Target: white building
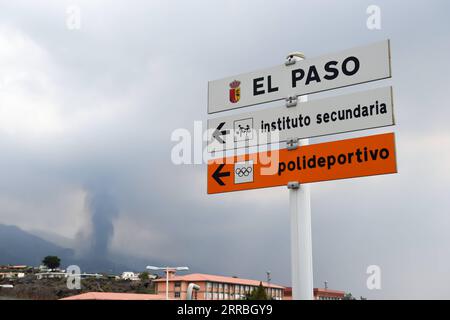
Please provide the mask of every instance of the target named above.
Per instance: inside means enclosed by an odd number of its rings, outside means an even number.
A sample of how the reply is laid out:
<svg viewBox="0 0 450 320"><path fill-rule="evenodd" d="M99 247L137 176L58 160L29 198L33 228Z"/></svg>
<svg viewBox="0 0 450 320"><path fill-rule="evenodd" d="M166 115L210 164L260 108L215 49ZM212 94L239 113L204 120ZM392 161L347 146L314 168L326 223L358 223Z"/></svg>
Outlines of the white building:
<svg viewBox="0 0 450 320"><path fill-rule="evenodd" d="M65 272L65 270L62 270L62 272L47 272L37 273L35 274L38 280L39 279L47 279L58 278L56 279L66 278L70 276L74 277L87 278L98 278L96 279L103 277L102 275L97 273L93 274L84 273L80 274L74 274Z"/></svg>
<svg viewBox="0 0 450 320"><path fill-rule="evenodd" d="M0 272L0 279L14 279L23 278L25 277L25 273L21 272Z"/></svg>
<svg viewBox="0 0 450 320"><path fill-rule="evenodd" d="M121 279L125 280L138 281L140 280L139 275L139 273L136 273L129 271L125 272L123 272L121 276Z"/></svg>

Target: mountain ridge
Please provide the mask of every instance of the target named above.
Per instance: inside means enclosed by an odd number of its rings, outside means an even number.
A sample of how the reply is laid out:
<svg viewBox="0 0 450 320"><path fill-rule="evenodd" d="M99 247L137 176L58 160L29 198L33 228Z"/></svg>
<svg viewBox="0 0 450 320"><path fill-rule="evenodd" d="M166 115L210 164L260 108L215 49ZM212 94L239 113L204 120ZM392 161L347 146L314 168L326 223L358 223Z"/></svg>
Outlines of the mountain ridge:
<svg viewBox="0 0 450 320"><path fill-rule="evenodd" d="M42 260L45 256L52 255L58 256L61 260L61 267L65 268L70 265L76 265L80 266L82 272L115 273L120 273L124 271L141 271L145 270L147 259L132 257L126 255L114 253L107 253L102 258L94 255L81 257L77 257L74 249L66 248L37 236L36 233L26 231L14 225L10 225L0 224L0 265L17 265L40 266ZM156 264L160 264L162 262L151 260Z"/></svg>

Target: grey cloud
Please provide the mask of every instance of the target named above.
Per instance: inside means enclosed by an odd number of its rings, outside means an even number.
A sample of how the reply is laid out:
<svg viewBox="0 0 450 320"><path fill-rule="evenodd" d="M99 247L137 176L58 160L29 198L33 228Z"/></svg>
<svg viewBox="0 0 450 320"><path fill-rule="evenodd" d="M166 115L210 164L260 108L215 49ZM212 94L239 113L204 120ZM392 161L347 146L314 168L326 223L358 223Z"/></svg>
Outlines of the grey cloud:
<svg viewBox="0 0 450 320"><path fill-rule="evenodd" d="M65 27L65 2L43 1L35 5L28 1L16 1L15 5L5 2L0 13L1 25L19 30L47 52L51 60L47 75L55 92L51 97L67 127L61 133L39 136L1 135L0 143L3 155L0 159L0 196L30 204L43 198L47 202L74 186L87 192L86 204L91 210L97 242L94 251L127 251L130 246L150 263L162 256L169 263L192 266L201 271L264 279L266 270L271 270L274 283L290 284L288 195L286 189L280 188L214 196L206 196L205 165L175 166L170 162L171 132L180 126L192 130L194 120L206 120L206 81L281 63L289 51L302 50L311 57L388 38L392 41L394 79L388 81L394 85L399 171L397 175L316 184L312 185L313 231L315 287L328 280L330 287L374 298L413 298L433 296L447 299L450 293L443 284L450 278L446 268L450 263L445 245L450 240L445 229L449 222L444 214L449 206L446 194L450 178L447 172L435 173L448 148L445 144L429 146L427 139L418 141L417 136L449 137L445 91L448 86L448 2L442 1L407 5L401 2L379 1L382 12L382 31L368 31L365 26L367 1L319 2L279 1L266 3L237 1L176 3L137 1L116 3L81 1L82 30L69 32ZM379 292L367 290L365 269L371 264L381 265L383 274L383 289ZM118 221L125 216L141 228L135 234L119 231L122 227ZM137 241L139 234L152 233L165 236L156 244ZM429 153L425 158L411 151L415 141ZM22 212L16 224L23 224L30 212ZM118 245L109 249L111 236ZM336 139L329 137L311 141L316 142ZM41 91L42 96L50 96L49 92Z"/></svg>

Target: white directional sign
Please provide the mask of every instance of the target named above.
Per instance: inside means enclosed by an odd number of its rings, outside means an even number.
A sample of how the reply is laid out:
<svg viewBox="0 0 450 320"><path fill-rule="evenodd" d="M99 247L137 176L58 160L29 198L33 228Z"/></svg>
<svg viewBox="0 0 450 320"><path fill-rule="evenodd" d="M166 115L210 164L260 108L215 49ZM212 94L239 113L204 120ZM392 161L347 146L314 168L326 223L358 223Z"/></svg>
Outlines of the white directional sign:
<svg viewBox="0 0 450 320"><path fill-rule="evenodd" d="M328 55L317 58L303 60L291 65L281 65L263 70L248 73L208 82L208 110L209 114L282 99L292 96L298 96L383 79L391 77L390 56L390 50L389 39L368 46L351 49L335 54Z"/></svg>
<svg viewBox="0 0 450 320"><path fill-rule="evenodd" d="M282 142L292 138L306 138L360 130L394 125L392 94L392 87L385 87L366 91L301 103L294 107L283 106L246 113L212 119L208 120L209 137L208 152L220 151L249 146L253 146L277 142Z"/></svg>

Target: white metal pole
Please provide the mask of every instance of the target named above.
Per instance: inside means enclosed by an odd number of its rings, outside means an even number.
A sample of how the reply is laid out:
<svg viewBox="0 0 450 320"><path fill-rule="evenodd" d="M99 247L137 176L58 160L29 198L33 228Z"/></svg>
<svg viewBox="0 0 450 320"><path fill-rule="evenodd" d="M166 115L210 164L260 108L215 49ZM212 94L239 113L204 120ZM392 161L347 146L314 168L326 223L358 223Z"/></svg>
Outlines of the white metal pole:
<svg viewBox="0 0 450 320"><path fill-rule="evenodd" d="M313 300L313 274L312 251L311 218L311 210L310 189L309 184L301 184L296 188L289 187L291 231L291 266L292 288L292 300ZM300 53L293 53L288 56L288 59L303 60L304 56ZM298 97L299 104L295 108L301 108L301 102L307 102L307 95ZM298 142L300 147L309 144L309 139L302 139Z"/></svg>
<svg viewBox="0 0 450 320"><path fill-rule="evenodd" d="M290 208L291 230L291 265L292 287L292 296L293 300L313 300L313 277L312 254L311 219L310 186L305 184L300 184L298 189L289 189L290 197ZM308 139L300 140L300 146L308 144Z"/></svg>
<svg viewBox="0 0 450 320"><path fill-rule="evenodd" d="M166 300L169 300L169 286L168 288L169 284L169 267L167 267L166 270Z"/></svg>

